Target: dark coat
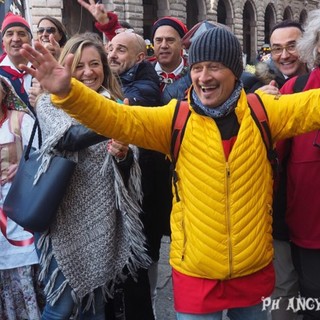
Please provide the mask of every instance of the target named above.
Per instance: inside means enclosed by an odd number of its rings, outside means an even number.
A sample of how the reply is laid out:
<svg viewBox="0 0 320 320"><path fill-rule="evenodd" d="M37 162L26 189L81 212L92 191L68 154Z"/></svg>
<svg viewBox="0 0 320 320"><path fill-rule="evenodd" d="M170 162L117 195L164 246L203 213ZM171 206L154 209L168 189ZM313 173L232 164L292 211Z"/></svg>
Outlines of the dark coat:
<svg viewBox="0 0 320 320"><path fill-rule="evenodd" d="M143 212L142 219L145 226L145 230L149 244L149 251L151 256L154 261L158 260L162 234L169 234L170 230L170 216L172 201L172 197L170 176L170 162L166 159L165 155L158 152L140 148L140 153L139 162L142 173L142 179L143 201L142 206ZM159 78L152 64L148 61L143 61L134 66L126 72L120 75L120 78L125 98L129 99L130 105L155 106L160 106L162 103Z"/></svg>
<svg viewBox="0 0 320 320"><path fill-rule="evenodd" d="M121 85L125 98L129 98L129 105L155 106L159 106L163 104L161 99L159 78L151 63L147 61L143 61L133 66L131 69L130 69L124 73L120 74Z"/></svg>
<svg viewBox="0 0 320 320"><path fill-rule="evenodd" d="M165 89L162 94L163 103L165 104L169 103L170 100L174 98L180 101L185 99L187 90L191 85L192 83L190 75L190 72L187 72L184 76L179 79L175 81L171 84L166 86Z"/></svg>

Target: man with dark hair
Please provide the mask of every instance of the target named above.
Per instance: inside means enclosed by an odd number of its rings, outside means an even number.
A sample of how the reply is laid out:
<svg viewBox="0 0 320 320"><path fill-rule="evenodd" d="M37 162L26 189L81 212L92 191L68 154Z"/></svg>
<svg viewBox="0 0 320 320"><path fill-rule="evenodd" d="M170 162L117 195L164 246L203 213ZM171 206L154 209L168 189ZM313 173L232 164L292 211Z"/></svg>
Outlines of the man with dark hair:
<svg viewBox="0 0 320 320"><path fill-rule="evenodd" d="M295 137L277 144L278 153L286 159L285 175L287 184L283 197L286 202L284 209L289 236L293 263L298 276L299 290L299 297L305 301L313 302L319 299L320 293L320 279L318 270L320 269L320 220L319 209L320 203L318 193L320 182L320 169L319 130ZM305 27L305 32L297 44L297 54L300 60L306 62L313 70L308 74L299 75L288 80L280 90L282 94L289 94L320 88L319 76L320 48L319 38L320 24L320 9L309 12ZM305 320L313 320L320 319L319 305L309 303L306 308L299 312Z"/></svg>
<svg viewBox="0 0 320 320"><path fill-rule="evenodd" d="M257 89L269 84L271 80L274 80L273 85L277 85L280 89L288 78L305 73L308 71L305 63L301 62L295 48L297 41L303 34L303 29L300 23L292 20L284 20L275 25L271 30L270 37L271 59L257 64L255 75L251 75L246 72L244 72L241 78L243 80L246 92L253 92Z"/></svg>
<svg viewBox="0 0 320 320"><path fill-rule="evenodd" d="M286 200L287 181L286 166L287 158L282 156L286 152L281 152L279 171L276 181L273 205L273 224L274 264L276 276L275 290L272 295L272 299L278 299L279 303L279 307L271 310L272 320L293 320L298 318L297 313L291 308L287 309L289 299L299 295L298 277L292 261L288 227L285 220L286 208ZM272 27L270 38L271 60L257 64L256 69L256 74L258 81L247 92L253 92L259 88L270 94L276 85L280 90L287 80L295 76L307 73L307 67L305 62L301 61L296 47L298 40L303 36L303 29L300 23L292 20L285 20Z"/></svg>
<svg viewBox="0 0 320 320"><path fill-rule="evenodd" d="M277 83L281 87L286 79L296 75L306 73L307 71L306 65L300 60L298 55L296 49L297 40L301 38L303 33L303 29L300 23L293 21L289 20L285 20L277 24L272 28L270 37L271 55L273 61L276 68L280 71L283 76L283 83Z"/></svg>
<svg viewBox="0 0 320 320"><path fill-rule="evenodd" d="M275 289L272 296L275 299L280 299L280 308L272 310L272 320L290 320L297 319L297 314L292 310L287 310L288 302L290 298L299 296L299 288L297 275L292 262L288 228L285 218L286 206L286 159L281 159L280 173L275 191L273 207L273 232L275 256L274 257L274 263L276 275L276 282ZM302 62L296 49L297 41L303 36L303 28L299 22L289 20L285 20L272 27L270 38L271 56L276 76L275 81L280 89L289 78L299 75L305 74L307 71L306 63Z"/></svg>

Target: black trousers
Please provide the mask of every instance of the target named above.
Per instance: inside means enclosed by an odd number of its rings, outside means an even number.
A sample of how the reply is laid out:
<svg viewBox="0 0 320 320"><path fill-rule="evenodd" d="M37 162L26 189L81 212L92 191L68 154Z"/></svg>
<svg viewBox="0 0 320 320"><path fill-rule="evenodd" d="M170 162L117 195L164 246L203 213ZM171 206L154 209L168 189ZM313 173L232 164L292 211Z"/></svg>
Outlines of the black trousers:
<svg viewBox="0 0 320 320"><path fill-rule="evenodd" d="M138 269L138 277L135 281L130 275L124 283L117 285L113 299L109 300L106 306L106 320L154 320L150 291L148 273L147 269Z"/></svg>
<svg viewBox="0 0 320 320"><path fill-rule="evenodd" d="M301 297L304 298L312 298L308 300L310 301L309 308L304 308L307 310L302 310L298 313L303 314L303 320L311 320L320 319L320 306L319 308L320 300L320 249L308 249L300 247L292 243L291 245L292 251L292 257L293 263L298 274ZM318 302L319 300L318 305L314 302L316 298Z"/></svg>

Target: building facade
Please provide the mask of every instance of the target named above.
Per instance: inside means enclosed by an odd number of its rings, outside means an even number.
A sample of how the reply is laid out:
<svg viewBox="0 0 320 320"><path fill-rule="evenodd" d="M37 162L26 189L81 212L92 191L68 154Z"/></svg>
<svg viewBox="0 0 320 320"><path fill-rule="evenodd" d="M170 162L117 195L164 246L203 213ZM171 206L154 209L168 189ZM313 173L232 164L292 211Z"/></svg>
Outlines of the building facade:
<svg viewBox="0 0 320 320"><path fill-rule="evenodd" d="M257 50L264 44L269 42L269 33L274 24L285 19L297 20L303 23L308 16L308 12L319 7L319 0L102 0L108 10L118 13L120 20L125 20L131 24L137 32L146 38L150 38L152 24L158 18L165 16L174 16L180 18L190 28L199 21L206 20L222 23L230 27L242 44L243 50L247 57L247 61L251 63L255 60ZM95 31L93 20L89 13L82 9L76 0L0 0L0 19L8 10L20 12L24 15L35 30L38 19L45 15L52 15L62 20L70 35L78 32L89 31Z"/></svg>

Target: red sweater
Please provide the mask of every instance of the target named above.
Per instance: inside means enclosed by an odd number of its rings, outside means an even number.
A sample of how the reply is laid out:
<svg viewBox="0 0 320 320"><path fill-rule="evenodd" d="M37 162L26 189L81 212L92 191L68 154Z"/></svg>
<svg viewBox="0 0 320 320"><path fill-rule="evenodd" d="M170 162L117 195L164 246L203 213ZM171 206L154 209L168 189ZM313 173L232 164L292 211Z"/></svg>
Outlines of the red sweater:
<svg viewBox="0 0 320 320"><path fill-rule="evenodd" d="M105 24L100 24L99 22L95 22L95 27L100 31L105 34L109 41L116 35L116 30L120 28L122 28L118 20L118 15L112 12L108 12L107 14L109 19L109 22Z"/></svg>
<svg viewBox="0 0 320 320"><path fill-rule="evenodd" d="M310 133L305 134L295 137L290 140L290 151L287 166L287 205L286 220L289 228L290 238L295 244L301 247L313 249L320 249L320 198L319 194L320 186L320 131L317 137L318 130ZM320 88L320 69L319 67L312 71L303 91L316 88ZM293 93L293 87L296 77L287 81L281 89L281 94L289 94ZM313 146L315 139L319 146ZM283 150L277 146L280 153Z"/></svg>

